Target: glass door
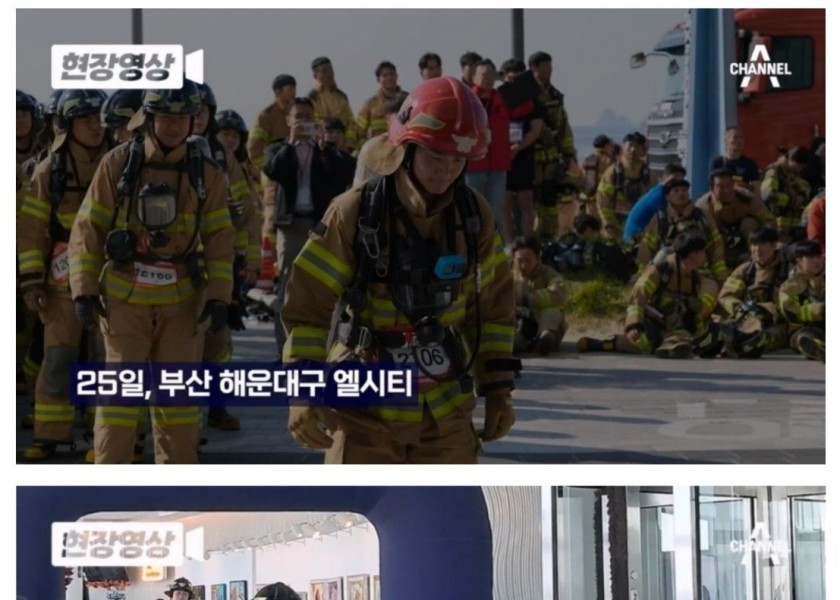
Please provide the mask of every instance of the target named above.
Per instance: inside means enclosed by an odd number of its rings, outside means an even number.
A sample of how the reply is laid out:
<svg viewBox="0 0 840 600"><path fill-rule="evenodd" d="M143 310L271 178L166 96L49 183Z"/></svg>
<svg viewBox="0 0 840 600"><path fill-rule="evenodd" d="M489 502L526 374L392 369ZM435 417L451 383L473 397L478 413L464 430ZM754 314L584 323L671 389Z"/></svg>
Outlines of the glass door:
<svg viewBox="0 0 840 600"><path fill-rule="evenodd" d="M756 600L755 585L755 566L750 544L754 521L754 499L706 494L707 488L701 488L696 498L697 538L700 561L700 600Z"/></svg>
<svg viewBox="0 0 840 600"><path fill-rule="evenodd" d="M826 600L825 583L825 495L791 498L793 562L795 600Z"/></svg>
<svg viewBox="0 0 840 600"><path fill-rule="evenodd" d="M563 487L557 489L557 517L556 521L557 559L557 586L559 599L580 598L590 600L611 600L610 586L605 580L604 560L609 551L604 544L604 533L606 524L604 495L599 488Z"/></svg>
<svg viewBox="0 0 840 600"><path fill-rule="evenodd" d="M674 508L672 494L647 493L641 492L640 497L641 535L642 597L651 600L675 600L675 573Z"/></svg>

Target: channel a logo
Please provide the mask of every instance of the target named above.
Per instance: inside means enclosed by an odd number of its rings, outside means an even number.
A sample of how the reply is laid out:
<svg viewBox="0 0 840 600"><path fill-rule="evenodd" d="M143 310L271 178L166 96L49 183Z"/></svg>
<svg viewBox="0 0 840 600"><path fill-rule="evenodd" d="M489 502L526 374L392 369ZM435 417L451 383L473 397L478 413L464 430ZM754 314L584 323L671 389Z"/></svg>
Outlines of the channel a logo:
<svg viewBox="0 0 840 600"><path fill-rule="evenodd" d="M793 75L790 71L788 63L772 63L767 48L764 44L754 44L749 63L730 63L730 74L734 76L743 75L740 84L740 88L745 89L749 86L752 76L769 76L770 83L773 88L779 88L780 86L778 75L787 76Z"/></svg>

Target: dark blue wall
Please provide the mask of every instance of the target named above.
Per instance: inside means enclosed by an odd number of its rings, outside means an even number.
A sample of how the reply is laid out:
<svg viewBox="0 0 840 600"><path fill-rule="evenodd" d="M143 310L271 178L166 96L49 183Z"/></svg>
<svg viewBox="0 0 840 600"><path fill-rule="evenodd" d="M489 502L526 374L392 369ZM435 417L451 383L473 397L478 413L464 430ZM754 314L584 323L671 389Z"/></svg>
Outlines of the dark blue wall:
<svg viewBox="0 0 840 600"><path fill-rule="evenodd" d="M320 487L316 488L260 487L19 487L17 491L17 591L30 600L64 600L62 569L51 566L50 538L51 523L55 521L74 521L87 514L103 511L348 511L364 514L373 523L379 538L382 600L424 600L467 597L473 600L492 600L492 541L486 505L480 488Z"/></svg>

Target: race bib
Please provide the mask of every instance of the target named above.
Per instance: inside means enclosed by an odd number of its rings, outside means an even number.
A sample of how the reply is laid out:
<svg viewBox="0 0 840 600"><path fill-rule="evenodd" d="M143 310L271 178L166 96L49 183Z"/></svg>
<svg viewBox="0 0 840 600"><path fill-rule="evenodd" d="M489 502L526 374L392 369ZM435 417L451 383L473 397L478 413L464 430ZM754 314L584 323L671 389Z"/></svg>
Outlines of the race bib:
<svg viewBox="0 0 840 600"><path fill-rule="evenodd" d="M520 143L523 139L523 124L518 122L514 123L510 123L509 131L510 143L513 144Z"/></svg>
<svg viewBox="0 0 840 600"><path fill-rule="evenodd" d="M404 368L417 367L418 376L418 389L423 390L435 385L436 379L445 378L451 371L451 360L442 346L408 346L386 350L396 367Z"/></svg>
<svg viewBox="0 0 840 600"><path fill-rule="evenodd" d="M177 283L177 273L175 267L171 263L159 262L150 265L134 262L135 276L135 285L147 287L168 285Z"/></svg>
<svg viewBox="0 0 840 600"><path fill-rule="evenodd" d="M63 283L67 282L69 275L69 262L68 247L66 243L62 242L58 242L53 245L50 269L52 280L56 283Z"/></svg>

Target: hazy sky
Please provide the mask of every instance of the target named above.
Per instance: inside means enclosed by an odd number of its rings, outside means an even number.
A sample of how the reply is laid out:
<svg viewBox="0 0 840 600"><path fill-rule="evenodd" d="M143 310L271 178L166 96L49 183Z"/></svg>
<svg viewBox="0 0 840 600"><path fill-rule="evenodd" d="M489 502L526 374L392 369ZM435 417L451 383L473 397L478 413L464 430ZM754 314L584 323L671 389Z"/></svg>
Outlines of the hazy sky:
<svg viewBox="0 0 840 600"><path fill-rule="evenodd" d="M511 56L510 10L378 10L152 9L144 11L144 43L179 43L189 52L203 47L205 54L205 78L214 90L221 108L235 108L251 124L259 110L272 101L270 83L275 75L285 72L296 76L299 96L306 94L313 84L309 66L314 56L327 55L333 60L339 87L347 93L355 112L376 89L374 67L382 59L396 63L402 88L409 89L419 82L417 62L422 53L433 50L442 56L444 74L460 75L458 59L465 50L474 50L500 64ZM638 124L662 95L666 77L666 60L654 58L644 69L630 70L628 57L634 52L650 49L667 29L685 18L686 10L637 9L525 10L525 55L543 49L553 56L554 84L564 93L572 124L593 124L604 109L611 108ZM49 73L50 45L71 43L131 43L130 10L17 10L17 87L44 99L50 92Z"/></svg>

